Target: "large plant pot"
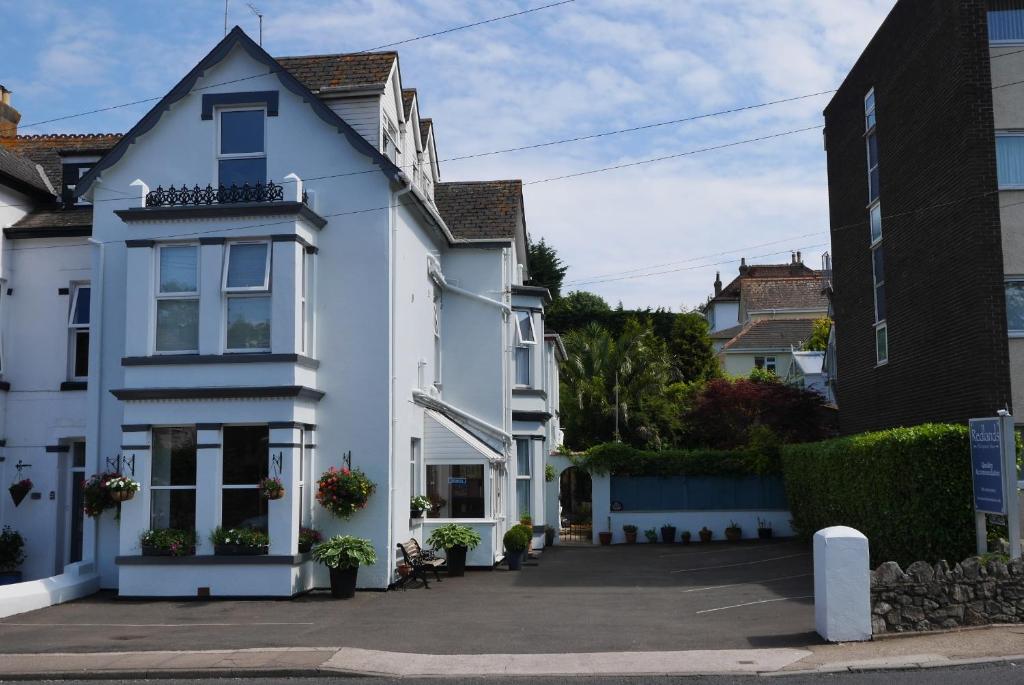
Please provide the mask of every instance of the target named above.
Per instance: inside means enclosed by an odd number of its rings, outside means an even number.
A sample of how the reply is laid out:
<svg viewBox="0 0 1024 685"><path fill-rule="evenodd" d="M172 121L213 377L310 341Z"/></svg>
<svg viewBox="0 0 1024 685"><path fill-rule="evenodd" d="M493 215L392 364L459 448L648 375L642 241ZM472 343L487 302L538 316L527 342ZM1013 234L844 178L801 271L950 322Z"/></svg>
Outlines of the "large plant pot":
<svg viewBox="0 0 1024 685"><path fill-rule="evenodd" d="M357 579L358 567L341 569L335 568L329 568L330 577L331 593L332 597L340 599L346 599L354 597Z"/></svg>
<svg viewBox="0 0 1024 685"><path fill-rule="evenodd" d="M264 555L268 554L268 547L264 546L260 547L231 544L219 544L214 546L214 551L215 555L226 556L245 556Z"/></svg>
<svg viewBox="0 0 1024 685"><path fill-rule="evenodd" d="M127 501L133 499L135 492L130 490L123 490L119 491L111 491L110 494L112 500L116 502L122 502Z"/></svg>
<svg viewBox="0 0 1024 685"><path fill-rule="evenodd" d="M606 546L611 545L612 539L612 532L599 532L599 541L602 546Z"/></svg>
<svg viewBox="0 0 1024 685"><path fill-rule="evenodd" d="M554 545L555 532L554 529L549 528L545 530L545 546L549 547Z"/></svg>
<svg viewBox="0 0 1024 685"><path fill-rule="evenodd" d="M681 537L682 544L687 545L691 542L691 534L687 533L684 533Z"/></svg>
<svg viewBox="0 0 1024 685"><path fill-rule="evenodd" d="M635 531L633 532L624 532L626 544L635 544L637 541L637 532Z"/></svg>
<svg viewBox="0 0 1024 685"><path fill-rule="evenodd" d="M516 571L521 570L523 556L525 552L523 549L519 551L511 552L506 552L506 560L510 571Z"/></svg>
<svg viewBox="0 0 1024 685"><path fill-rule="evenodd" d="M23 576L21 571L4 571L0 573L0 586L13 584L22 582Z"/></svg>
<svg viewBox="0 0 1024 685"><path fill-rule="evenodd" d="M298 546L298 554L304 554L310 552L312 548L312 543L307 543L303 544L301 542Z"/></svg>
<svg viewBox="0 0 1024 685"><path fill-rule="evenodd" d="M742 530L739 528L727 528L725 532L726 537L729 542L736 542L741 540L742 536Z"/></svg>
<svg viewBox="0 0 1024 685"><path fill-rule="evenodd" d="M773 528L758 528L758 535L759 539L768 539L772 538L773 534Z"/></svg>
<svg viewBox="0 0 1024 685"><path fill-rule="evenodd" d="M673 526L663 526L660 530L663 544L674 543L676 538L676 528Z"/></svg>
<svg viewBox="0 0 1024 685"><path fill-rule="evenodd" d="M468 549L464 546L458 546L446 550L446 567L448 576L453 577L462 577L465 573L466 560Z"/></svg>
<svg viewBox="0 0 1024 685"><path fill-rule="evenodd" d="M713 535L713 531L703 531L703 530L699 532L700 539L702 543L707 543L712 541Z"/></svg>

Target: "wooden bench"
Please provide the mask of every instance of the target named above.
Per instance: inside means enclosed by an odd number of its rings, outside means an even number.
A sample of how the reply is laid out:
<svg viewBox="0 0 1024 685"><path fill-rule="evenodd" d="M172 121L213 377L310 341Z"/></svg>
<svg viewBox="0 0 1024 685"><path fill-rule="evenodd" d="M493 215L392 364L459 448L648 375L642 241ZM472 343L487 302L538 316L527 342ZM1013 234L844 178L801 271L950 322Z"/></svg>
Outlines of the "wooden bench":
<svg viewBox="0 0 1024 685"><path fill-rule="evenodd" d="M415 538L408 540L404 543L400 543L396 546L401 550L404 562L411 568L409 575L401 580L398 585L404 590L408 582L417 578L422 580L425 587L429 590L429 584L427 578L427 572L432 571L437 582L441 582L437 569L446 562L442 559L434 559L432 553L425 553Z"/></svg>

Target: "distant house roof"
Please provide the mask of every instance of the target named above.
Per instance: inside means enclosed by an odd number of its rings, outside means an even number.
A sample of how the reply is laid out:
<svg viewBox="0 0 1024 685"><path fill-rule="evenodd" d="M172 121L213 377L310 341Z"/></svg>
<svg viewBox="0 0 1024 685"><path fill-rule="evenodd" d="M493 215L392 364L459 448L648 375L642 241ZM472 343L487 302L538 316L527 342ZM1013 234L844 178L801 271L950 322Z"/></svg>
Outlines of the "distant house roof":
<svg viewBox="0 0 1024 685"><path fill-rule="evenodd" d="M100 157L110 150L121 139L121 134L102 133L98 134L62 134L20 135L15 138L4 139L0 145L42 166L52 186L58 189L62 186L62 155L93 155Z"/></svg>
<svg viewBox="0 0 1024 685"><path fill-rule="evenodd" d="M333 89L353 89L363 86L384 86L390 76L394 64L398 58L398 53L393 51L381 52L275 57L276 61L311 91L316 92Z"/></svg>
<svg viewBox="0 0 1024 685"><path fill-rule="evenodd" d="M0 147L0 183L8 186L15 190L31 195L52 199L57 194L49 182L42 167L26 158Z"/></svg>
<svg viewBox="0 0 1024 685"><path fill-rule="evenodd" d="M813 329L814 319L765 319L751 322L745 325L741 331L721 348L723 353L744 351L777 349L781 351L789 351L790 347L798 347L810 337Z"/></svg>
<svg viewBox="0 0 1024 685"><path fill-rule="evenodd" d="M522 181L518 180L437 183L434 189L434 200L440 214L456 239L481 240L514 240L518 229L523 221Z"/></svg>
<svg viewBox="0 0 1024 685"><path fill-rule="evenodd" d="M738 300L740 296L741 283L748 278L766 279L819 276L820 272L813 270L801 262L791 262L783 264L757 264L751 265L741 264L739 275L722 288L721 292L710 300L713 301L731 301Z"/></svg>
<svg viewBox="0 0 1024 685"><path fill-rule="evenodd" d="M743 329L743 325L737 323L737 325L719 330L708 334L711 339L721 340L722 339L728 340L732 338L736 335Z"/></svg>
<svg viewBox="0 0 1024 685"><path fill-rule="evenodd" d="M747 313L757 311L789 309L819 309L826 313L828 306L828 299L824 292L821 279L815 275L799 277L746 277L742 279L740 287L742 307Z"/></svg>
<svg viewBox="0 0 1024 685"><path fill-rule="evenodd" d="M32 211L8 228L4 229L5 236L10 238L70 237L91 235L93 207L89 206L66 208L45 208Z"/></svg>

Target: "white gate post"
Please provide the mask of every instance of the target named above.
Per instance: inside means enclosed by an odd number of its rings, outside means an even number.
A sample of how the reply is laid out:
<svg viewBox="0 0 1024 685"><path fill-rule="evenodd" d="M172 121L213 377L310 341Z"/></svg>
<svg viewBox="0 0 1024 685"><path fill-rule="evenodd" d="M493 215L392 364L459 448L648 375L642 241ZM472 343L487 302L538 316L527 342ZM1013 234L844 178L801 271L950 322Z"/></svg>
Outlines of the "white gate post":
<svg viewBox="0 0 1024 685"><path fill-rule="evenodd" d="M857 530L842 525L819 530L814 536L813 546L814 558L815 619L817 632L828 642L864 641L871 638L871 613L869 551L867 538Z"/></svg>

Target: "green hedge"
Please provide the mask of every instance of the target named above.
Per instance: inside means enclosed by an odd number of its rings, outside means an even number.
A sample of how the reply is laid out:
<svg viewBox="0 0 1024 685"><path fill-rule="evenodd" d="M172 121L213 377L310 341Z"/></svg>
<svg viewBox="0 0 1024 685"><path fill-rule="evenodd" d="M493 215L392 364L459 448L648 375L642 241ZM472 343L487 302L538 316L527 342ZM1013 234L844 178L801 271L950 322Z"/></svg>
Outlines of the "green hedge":
<svg viewBox="0 0 1024 685"><path fill-rule="evenodd" d="M574 464L592 473L635 476L744 476L756 474L778 473L777 461L749 452L714 450L709 449L644 451L623 443L605 443L593 447L573 458Z"/></svg>
<svg viewBox="0 0 1024 685"><path fill-rule="evenodd" d="M846 525L861 531L868 537L872 566L891 560L905 566L917 560L933 562L943 559L953 562L971 556L975 552L973 502L968 429L965 425L929 424L782 447L782 463L785 485L796 532L808 538L818 530L832 525Z"/></svg>

